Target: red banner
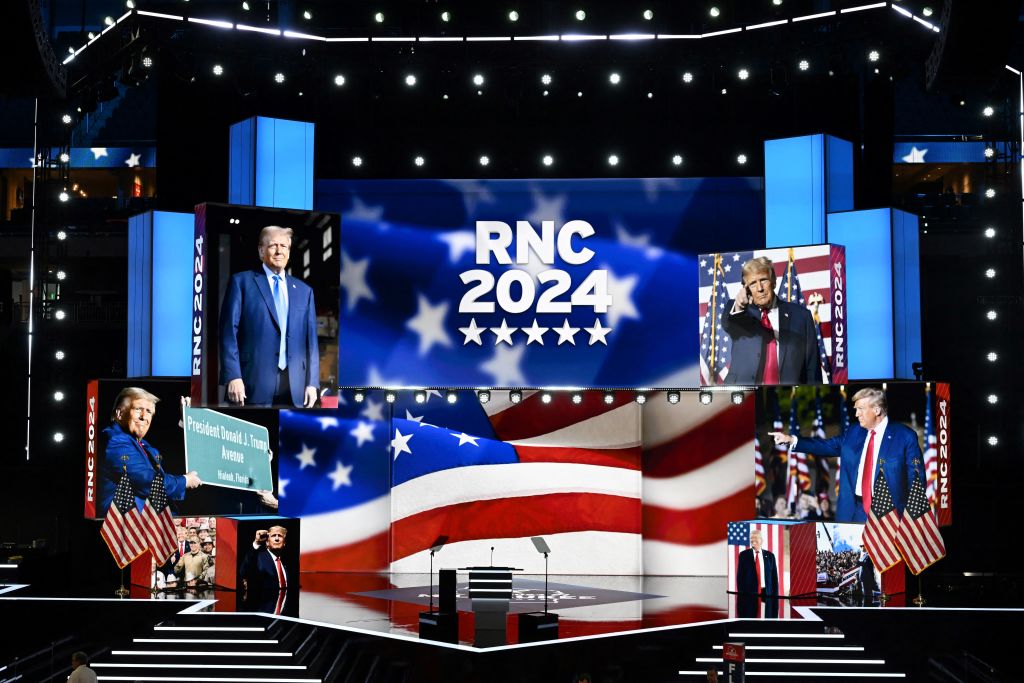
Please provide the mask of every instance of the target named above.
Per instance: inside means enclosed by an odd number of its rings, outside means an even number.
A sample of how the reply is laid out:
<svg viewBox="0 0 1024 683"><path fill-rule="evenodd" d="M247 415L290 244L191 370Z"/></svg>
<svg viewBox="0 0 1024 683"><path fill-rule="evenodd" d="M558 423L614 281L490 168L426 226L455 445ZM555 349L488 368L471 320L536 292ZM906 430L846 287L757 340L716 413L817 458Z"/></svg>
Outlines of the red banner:
<svg viewBox="0 0 1024 683"><path fill-rule="evenodd" d="M938 525L943 526L952 525L951 474L950 385L946 383L936 383L935 388L935 430L937 453L938 477L936 489L938 503L936 507Z"/></svg>
<svg viewBox="0 0 1024 683"><path fill-rule="evenodd" d="M84 511L85 517L89 519L96 518L97 473L98 469L97 456L97 431L99 384L98 380L92 380L87 384L86 447L85 472Z"/></svg>

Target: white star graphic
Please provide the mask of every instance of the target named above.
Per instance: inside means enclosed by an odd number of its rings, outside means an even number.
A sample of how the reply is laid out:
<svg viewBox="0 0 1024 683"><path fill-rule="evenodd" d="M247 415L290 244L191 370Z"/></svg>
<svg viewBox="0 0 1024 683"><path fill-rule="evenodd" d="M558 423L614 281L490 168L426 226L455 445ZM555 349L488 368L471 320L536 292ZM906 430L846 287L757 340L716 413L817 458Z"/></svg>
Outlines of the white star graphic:
<svg viewBox="0 0 1024 683"><path fill-rule="evenodd" d="M332 481L332 491L336 491L342 486L351 486L350 474L353 468L352 465L346 466L338 459L334 471L327 475Z"/></svg>
<svg viewBox="0 0 1024 683"><path fill-rule="evenodd" d="M141 158L141 154L132 153L129 157L125 162L128 167L133 168L140 166Z"/></svg>
<svg viewBox="0 0 1024 683"><path fill-rule="evenodd" d="M423 420L424 416L413 416L410 411L406 408L406 419L410 421L418 423L421 426L423 426Z"/></svg>
<svg viewBox="0 0 1024 683"><path fill-rule="evenodd" d="M531 193L534 203L534 209L524 218L539 229L543 220L553 220L557 228L564 224L564 210L567 199L567 195L557 195L547 199L537 187L531 187Z"/></svg>
<svg viewBox="0 0 1024 683"><path fill-rule="evenodd" d="M545 327L540 327L535 318L531 327L523 327L522 329L527 335L527 345L536 342L540 345L543 345L543 335L551 328Z"/></svg>
<svg viewBox="0 0 1024 683"><path fill-rule="evenodd" d="M396 377L386 378L375 366L371 364L368 370L368 379L365 385L375 387L385 387L402 386L406 384L404 380Z"/></svg>
<svg viewBox="0 0 1024 683"><path fill-rule="evenodd" d="M557 345L561 345L567 342L575 346L575 335L579 330L581 328L575 328L570 326L568 320L564 318L563 326L560 328L552 328L557 332L559 337Z"/></svg>
<svg viewBox="0 0 1024 683"><path fill-rule="evenodd" d="M349 220L362 220L370 222L379 222L384 212L384 206L370 206L357 197L353 197L353 204L344 214L344 219Z"/></svg>
<svg viewBox="0 0 1024 683"><path fill-rule="evenodd" d="M305 469L308 466L317 466L314 457L317 449L312 449L308 447L303 443L301 452L295 456L300 462L300 471Z"/></svg>
<svg viewBox="0 0 1024 683"><path fill-rule="evenodd" d="M411 454L411 450L408 445L409 440L413 437L412 433L404 435L396 428L395 433L395 437L391 442L391 446L394 451L394 460L403 452Z"/></svg>
<svg viewBox="0 0 1024 683"><path fill-rule="evenodd" d="M732 265L730 264L726 264L723 268L724 272L726 272L727 273L731 271Z"/></svg>
<svg viewBox="0 0 1024 683"><path fill-rule="evenodd" d="M366 406L361 413L362 416L372 421L383 421L383 410L384 404L376 402L369 398L366 398Z"/></svg>
<svg viewBox="0 0 1024 683"><path fill-rule="evenodd" d="M902 157L903 162L908 163L925 163L925 156L928 151L928 148L920 149L916 148L916 146L912 146L911 152L907 155Z"/></svg>
<svg viewBox="0 0 1024 683"><path fill-rule="evenodd" d="M700 260L699 265L702 269L706 267L707 263L707 260L705 259L701 259L701 262Z"/></svg>
<svg viewBox="0 0 1024 683"><path fill-rule="evenodd" d="M321 426L321 430L325 430L331 427L335 427L339 426L339 422L337 418L333 417L326 416L316 418Z"/></svg>
<svg viewBox="0 0 1024 683"><path fill-rule="evenodd" d="M651 238L649 234L640 233L636 235L630 234L622 223L615 222L615 230L618 241L623 245L641 248L649 247Z"/></svg>
<svg viewBox="0 0 1024 683"><path fill-rule="evenodd" d="M448 246L450 263L456 264L466 253L475 254L476 238L474 232L467 230L460 230L442 233L437 238Z"/></svg>
<svg viewBox="0 0 1024 683"><path fill-rule="evenodd" d="M434 396L436 396L440 399L442 397L439 390L431 389L425 390L425 403L429 403L430 399Z"/></svg>
<svg viewBox="0 0 1024 683"><path fill-rule="evenodd" d="M637 275L630 275L619 279L608 266L604 266L608 276L608 292L612 301L607 314L607 321L610 327L615 327L622 318L640 319L640 315L635 305L632 297L633 291L637 284L639 279Z"/></svg>
<svg viewBox="0 0 1024 683"><path fill-rule="evenodd" d="M519 329L516 327L509 327L504 317L500 327L496 327L488 328L496 335L495 346L496 346L503 342L507 343L509 346L513 346L512 334Z"/></svg>
<svg viewBox="0 0 1024 683"><path fill-rule="evenodd" d="M679 187L679 183L678 179L672 178L645 178L641 180L647 198L650 203L657 202L659 191L659 186L663 186L671 190L675 190Z"/></svg>
<svg viewBox="0 0 1024 683"><path fill-rule="evenodd" d="M108 152L106 147L94 147L89 149L94 155L94 160L97 160L101 157L108 157Z"/></svg>
<svg viewBox="0 0 1024 683"><path fill-rule="evenodd" d="M286 486L290 483L290 479L279 478L278 483L278 497L283 498L286 496L285 491Z"/></svg>
<svg viewBox="0 0 1024 683"><path fill-rule="evenodd" d="M468 327L460 327L459 330L464 336L464 345L467 345L471 341L475 342L478 345L482 346L481 333L488 328L484 327L478 327L475 322L475 318L472 318Z"/></svg>
<svg viewBox="0 0 1024 683"><path fill-rule="evenodd" d="M467 221L472 219L476 214L477 205L483 203L494 204L496 200L493 194L488 187L476 180L447 180L446 183L453 186L459 190L461 194L465 208Z"/></svg>
<svg viewBox="0 0 1024 683"><path fill-rule="evenodd" d="M372 423L360 421L354 429L350 430L349 434L355 437L357 441L357 447L361 447L366 442L373 442L373 427Z"/></svg>
<svg viewBox="0 0 1024 683"><path fill-rule="evenodd" d="M480 370L494 377L494 386L517 386L526 385L527 381L520 369L520 365L526 346L521 346L509 348L502 346L495 348L495 354L491 359L480 365Z"/></svg>
<svg viewBox="0 0 1024 683"><path fill-rule="evenodd" d="M480 437L471 436L463 432L457 434L453 432L450 432L450 435L459 439L459 446L469 443L475 446L480 447L476 440Z"/></svg>
<svg viewBox="0 0 1024 683"><path fill-rule="evenodd" d="M357 261L350 258L343 249L340 254L342 258L340 284L346 292L346 310L350 312L355 309L360 299L364 298L370 301L375 301L375 295L369 287L366 278L370 261L369 257Z"/></svg>
<svg viewBox="0 0 1024 683"><path fill-rule="evenodd" d="M607 346L606 336L613 329L610 327L602 327L600 319L595 319L595 323L593 327L589 328L583 328L590 334L589 345L593 345L598 342L602 343Z"/></svg>
<svg viewBox="0 0 1024 683"><path fill-rule="evenodd" d="M734 262L738 262L740 259L740 254L738 253L734 253L732 259Z"/></svg>
<svg viewBox="0 0 1024 683"><path fill-rule="evenodd" d="M406 327L414 331L419 335L418 354L421 358L426 356L435 343L450 348L453 344L452 339L444 328L444 321L450 302L443 301L434 307L424 295L417 294L418 308L416 315L407 321Z"/></svg>

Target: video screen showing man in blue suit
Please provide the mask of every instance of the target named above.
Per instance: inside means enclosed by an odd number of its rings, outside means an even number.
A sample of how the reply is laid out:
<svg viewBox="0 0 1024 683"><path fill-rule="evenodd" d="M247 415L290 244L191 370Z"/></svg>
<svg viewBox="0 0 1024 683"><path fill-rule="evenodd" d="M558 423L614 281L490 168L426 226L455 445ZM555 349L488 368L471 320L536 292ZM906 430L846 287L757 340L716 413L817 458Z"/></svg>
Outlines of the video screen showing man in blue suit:
<svg viewBox="0 0 1024 683"><path fill-rule="evenodd" d="M887 396L881 389L869 387L859 390L853 397L855 412L859 424L850 426L844 433L831 438L813 438L791 435L779 431L769 432L777 444L788 444L792 450L824 457L840 457L840 484L836 510L836 522L866 522L875 478L880 470L884 470L893 503L898 514L902 515L911 482L924 471L917 432L905 425L889 420Z"/></svg>
<svg viewBox="0 0 1024 683"><path fill-rule="evenodd" d="M726 303L721 325L732 340L732 361L725 383L730 384L748 385L761 384L822 384L815 322L809 310L800 304L785 301L776 296L776 275L773 262L762 255L745 262L742 267L742 283L734 299Z"/></svg>
<svg viewBox="0 0 1024 683"><path fill-rule="evenodd" d="M226 386L226 401L233 405L313 407L318 397L320 371L316 314L313 290L302 281L286 273L292 246L292 229L269 225L260 231L258 251L261 262L260 267L231 276L220 311L220 383Z"/></svg>

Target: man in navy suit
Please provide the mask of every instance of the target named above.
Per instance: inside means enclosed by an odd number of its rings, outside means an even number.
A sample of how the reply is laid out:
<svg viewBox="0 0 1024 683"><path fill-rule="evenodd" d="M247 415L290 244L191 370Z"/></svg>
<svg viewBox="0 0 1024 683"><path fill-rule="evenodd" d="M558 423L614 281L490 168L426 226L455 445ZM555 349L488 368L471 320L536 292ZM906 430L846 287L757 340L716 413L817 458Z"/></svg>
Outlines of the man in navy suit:
<svg viewBox="0 0 1024 683"><path fill-rule="evenodd" d="M722 320L723 327L732 339L732 359L725 383L730 384L821 384L822 380L815 324L810 312L804 306L780 300L776 295L776 275L772 261L765 257L759 257L743 263L741 285L735 299L726 303Z"/></svg>
<svg viewBox="0 0 1024 683"><path fill-rule="evenodd" d="M790 444L793 450L825 457L840 457L840 488L836 508L836 522L865 522L870 505L874 482L880 470L884 471L893 503L898 514L902 515L909 487L916 473L924 473L917 433L911 429L888 419L885 392L874 388L864 388L853 396L855 411L859 424L852 426L843 434L827 439L796 437L780 432L769 432L777 444Z"/></svg>
<svg viewBox="0 0 1024 683"><path fill-rule="evenodd" d="M260 233L258 250L262 264L260 268L231 276L221 309L220 352L220 382L226 385L227 402L236 405L288 405L312 407L317 400L319 381L319 357L316 329L316 313L312 289L301 281L286 274L292 240L292 229L268 225Z"/></svg>
<svg viewBox="0 0 1024 683"><path fill-rule="evenodd" d="M773 553L762 549L762 535L760 530L754 528L750 533L750 548L740 552L738 559L736 587L739 593L756 595L775 596L779 595L778 576L776 560Z"/></svg>
<svg viewBox="0 0 1024 683"><path fill-rule="evenodd" d="M284 561L283 555L287 532L285 527L275 525L266 530L257 530L252 547L252 551L244 557L240 570L240 582L244 590L243 601L251 610L280 614L290 614L289 600L292 606L297 606L296 596L298 585L298 573Z"/></svg>

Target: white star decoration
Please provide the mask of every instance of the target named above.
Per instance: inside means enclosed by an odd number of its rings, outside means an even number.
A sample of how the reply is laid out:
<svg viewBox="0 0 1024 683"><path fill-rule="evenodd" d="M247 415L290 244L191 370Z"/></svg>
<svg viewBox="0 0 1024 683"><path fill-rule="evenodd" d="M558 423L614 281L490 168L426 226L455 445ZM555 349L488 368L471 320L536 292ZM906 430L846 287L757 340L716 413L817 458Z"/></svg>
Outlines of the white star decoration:
<svg viewBox="0 0 1024 683"><path fill-rule="evenodd" d="M300 471L305 469L308 466L317 466L314 457L317 450L307 447L303 442L301 452L295 456L300 462Z"/></svg>
<svg viewBox="0 0 1024 683"><path fill-rule="evenodd" d="M370 301L375 301L375 295L369 287L366 278L370 261L369 257L357 261L350 258L343 249L340 254L342 259L340 285L346 292L346 310L350 312L355 309L360 299L364 298Z"/></svg>
<svg viewBox="0 0 1024 683"><path fill-rule="evenodd" d="M423 420L424 416L413 416L410 411L406 408L406 419L410 421L418 423L421 426L423 426Z"/></svg>
<svg viewBox="0 0 1024 683"><path fill-rule="evenodd" d="M362 416L372 421L383 421L383 410L384 404L376 402L369 398L366 398L366 406L361 413Z"/></svg>
<svg viewBox="0 0 1024 683"><path fill-rule="evenodd" d="M475 254L476 238L474 232L466 230L461 230L442 233L437 238L448 246L450 263L454 264L456 263L467 253Z"/></svg>
<svg viewBox="0 0 1024 683"><path fill-rule="evenodd" d="M128 167L133 168L140 166L141 156L140 154L132 153L129 157L125 162Z"/></svg>
<svg viewBox="0 0 1024 683"><path fill-rule="evenodd" d="M540 345L543 345L543 335L551 328L539 326L536 319L534 319L532 326L522 328L522 330L527 336L527 345L536 342Z"/></svg>
<svg viewBox="0 0 1024 683"><path fill-rule="evenodd" d="M357 425L354 429L350 430L349 434L356 438L357 442L357 447L361 447L366 442L374 442L373 431L373 425L368 422L359 421Z"/></svg>
<svg viewBox="0 0 1024 683"><path fill-rule="evenodd" d="M547 220L554 221L556 226L560 226L564 224L564 210L567 199L567 195L558 195L547 199L538 188L532 187L531 192L534 203L534 209L524 218L537 228L541 226L542 221Z"/></svg>
<svg viewBox="0 0 1024 683"><path fill-rule="evenodd" d="M290 483L290 479L279 478L278 483L278 497L282 498L286 497L285 490L286 486Z"/></svg>
<svg viewBox="0 0 1024 683"><path fill-rule="evenodd" d="M338 459L334 471L327 475L333 481L332 490L336 491L342 486L351 486L350 474L353 468L352 465L346 466Z"/></svg>
<svg viewBox="0 0 1024 683"><path fill-rule="evenodd" d="M475 446L479 447L479 444L477 442L478 437L471 436L463 432L458 434L451 432L451 436L459 439L459 446L469 443Z"/></svg>
<svg viewBox="0 0 1024 683"><path fill-rule="evenodd" d="M411 454L411 450L408 445L413 435L412 433L404 435L396 428L395 431L395 437L391 442L391 446L394 451L394 460L403 452Z"/></svg>
<svg viewBox="0 0 1024 683"><path fill-rule="evenodd" d="M568 320L564 318L563 326L560 328L553 328L559 336L557 344L559 346L566 342L570 343L575 346L575 335L579 330L581 328L575 328L570 326Z"/></svg>
<svg viewBox="0 0 1024 683"><path fill-rule="evenodd" d="M384 210L384 206L370 206L357 197L353 197L353 203L351 208L344 213L344 218L350 220L364 220L370 222L375 222L380 221Z"/></svg>
<svg viewBox="0 0 1024 683"><path fill-rule="evenodd" d="M466 345L471 341L475 342L478 345L482 346L481 333L488 328L484 327L478 327L475 322L475 318L470 320L470 325L467 327L460 327L459 331L465 336L464 345Z"/></svg>
<svg viewBox="0 0 1024 683"><path fill-rule="evenodd" d="M513 346L512 334L519 329L516 327L509 327L504 317L500 327L496 327L488 328L496 335L495 346L496 346L503 342L507 343L509 346Z"/></svg>
<svg viewBox="0 0 1024 683"><path fill-rule="evenodd" d="M520 368L522 357L526 350L525 346L511 347L500 346L495 349L495 355L489 360L480 365L480 370L494 377L493 386L519 386L528 384Z"/></svg>
<svg viewBox="0 0 1024 683"><path fill-rule="evenodd" d="M325 430L331 427L335 427L339 426L339 422L337 418L328 416L316 418L321 426L321 430Z"/></svg>
<svg viewBox="0 0 1024 683"><path fill-rule="evenodd" d="M608 277L608 290L612 303L607 313L607 321L610 327L614 327L624 318L641 319L632 297L633 291L637 284L639 279L637 275L631 275L621 278L616 277L614 273L609 267L605 266Z"/></svg>
<svg viewBox="0 0 1024 683"><path fill-rule="evenodd" d="M901 159L906 163L925 163L925 156L928 151L928 148L920 149L916 148L916 146L912 146L910 153Z"/></svg>
<svg viewBox="0 0 1024 683"><path fill-rule="evenodd" d="M101 157L108 157L108 152L106 147L94 147L89 149L94 155L94 160L97 160Z"/></svg>
<svg viewBox="0 0 1024 683"><path fill-rule="evenodd" d="M467 221L471 220L476 214L478 204L483 203L492 204L496 202L494 195L487 186L480 182L475 180L447 180L446 183L456 188L460 191L464 203Z"/></svg>
<svg viewBox="0 0 1024 683"><path fill-rule="evenodd" d="M450 348L453 344L452 339L444 328L444 321L449 305L449 301L442 301L434 307L424 295L417 294L417 314L406 323L406 327L416 332L419 336L418 353L421 358L427 354L435 343Z"/></svg>
<svg viewBox="0 0 1024 683"><path fill-rule="evenodd" d="M608 327L602 327L600 319L595 319L594 327L588 328L583 328L590 334L589 345L593 345L598 342L608 345L606 337L612 328Z"/></svg>

